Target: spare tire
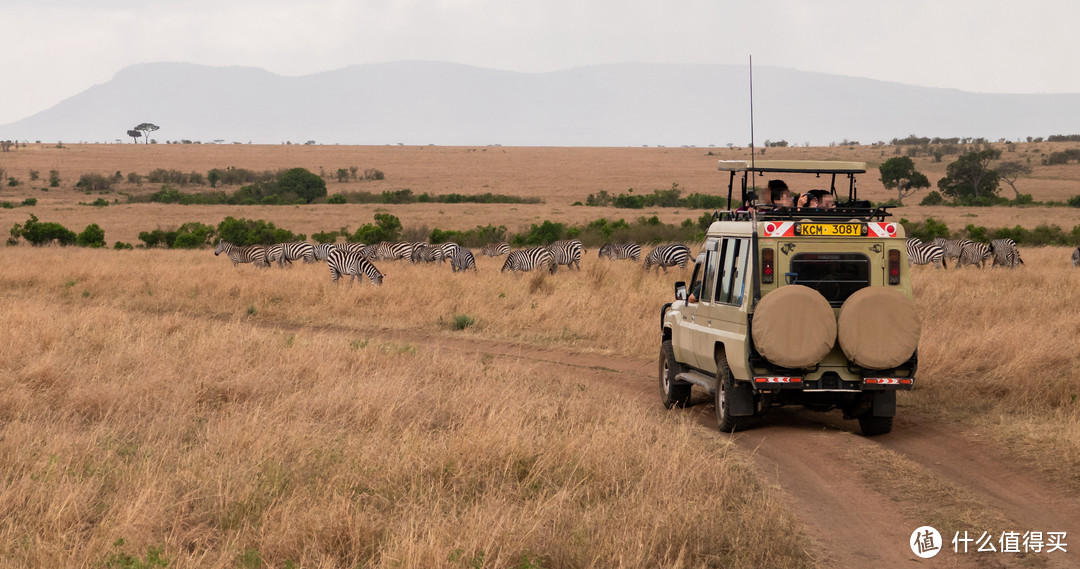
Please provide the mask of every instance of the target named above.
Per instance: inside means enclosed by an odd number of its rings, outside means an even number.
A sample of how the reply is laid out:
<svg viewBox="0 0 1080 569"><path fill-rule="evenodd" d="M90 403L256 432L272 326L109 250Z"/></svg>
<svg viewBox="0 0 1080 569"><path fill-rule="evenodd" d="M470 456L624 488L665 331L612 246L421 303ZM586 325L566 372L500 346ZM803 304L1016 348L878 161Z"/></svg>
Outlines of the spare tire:
<svg viewBox="0 0 1080 569"><path fill-rule="evenodd" d="M826 299L814 289L801 285L787 285L770 292L762 297L755 309L752 325L752 337L757 351L770 362L781 367L800 368L812 366L820 362L833 347L837 336L837 324L834 312Z"/></svg>
<svg viewBox="0 0 1080 569"><path fill-rule="evenodd" d="M897 367L911 358L917 348L921 327L913 300L898 290L878 287L867 287L857 291L846 300L840 311L838 319L838 339L842 350L849 360L864 368L879 370Z"/></svg>

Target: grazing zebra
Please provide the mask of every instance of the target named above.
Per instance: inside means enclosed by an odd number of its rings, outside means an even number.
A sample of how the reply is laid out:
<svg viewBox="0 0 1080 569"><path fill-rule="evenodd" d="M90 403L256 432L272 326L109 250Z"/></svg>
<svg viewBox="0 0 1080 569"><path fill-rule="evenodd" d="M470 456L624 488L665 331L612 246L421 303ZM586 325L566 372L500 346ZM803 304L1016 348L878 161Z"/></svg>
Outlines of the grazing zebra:
<svg viewBox="0 0 1080 569"><path fill-rule="evenodd" d="M412 263L426 262L428 263L437 261L442 262L444 257L442 247L430 245L426 243L421 243L414 246L411 256Z"/></svg>
<svg viewBox="0 0 1080 569"><path fill-rule="evenodd" d="M267 247L267 259L269 263L277 262L280 267L284 267L286 263L291 265L292 261L302 259L306 263L312 263L316 262L315 248L309 243L302 241L271 245Z"/></svg>
<svg viewBox="0 0 1080 569"><path fill-rule="evenodd" d="M1014 240L1006 238L1004 239L996 239L991 241L990 245L993 256L992 266L1001 265L1010 268L1023 263L1018 249Z"/></svg>
<svg viewBox="0 0 1080 569"><path fill-rule="evenodd" d="M580 272L580 261L584 248L581 242L576 240L557 241L551 244L547 247L554 257L556 265L566 265L569 271L576 267Z"/></svg>
<svg viewBox="0 0 1080 569"><path fill-rule="evenodd" d="M1080 245L1072 253L1071 258L1072 264L1074 268L1080 267Z"/></svg>
<svg viewBox="0 0 1080 569"><path fill-rule="evenodd" d="M474 272L478 272L475 262L474 256L470 249L463 247L458 247L452 257L450 258L451 266L453 272L462 271L472 268Z"/></svg>
<svg viewBox="0 0 1080 569"><path fill-rule="evenodd" d="M907 241L907 250L909 266L913 264L922 265L933 263L935 267L939 269L947 267L944 256L944 250L941 246L923 243L916 238L909 238Z"/></svg>
<svg viewBox="0 0 1080 569"><path fill-rule="evenodd" d="M505 242L496 242L485 245L480 249L482 254L493 257L505 255L510 253L511 249L509 244Z"/></svg>
<svg viewBox="0 0 1080 569"><path fill-rule="evenodd" d="M545 247L536 247L530 249L511 251L508 255L506 260L500 272L503 272L509 269L516 275L518 271L530 271L541 266L547 265L549 273L554 274L557 270L557 265L553 256L549 250Z"/></svg>
<svg viewBox="0 0 1080 569"><path fill-rule="evenodd" d="M374 285L382 285L383 276L373 264L367 260L364 254L350 251L333 250L328 257L327 261L333 282L337 282L341 276L348 275L351 282L355 278L359 279L360 274L366 275Z"/></svg>
<svg viewBox="0 0 1080 569"><path fill-rule="evenodd" d="M270 266L267 259L266 250L262 245L252 245L241 247L233 244L224 240L220 240L214 252L215 257L224 251L236 267L240 263L252 263L258 267L267 268Z"/></svg>
<svg viewBox="0 0 1080 569"><path fill-rule="evenodd" d="M959 259L957 263L957 269L965 265L974 265L983 268L987 260L991 258L993 254L989 245L984 243L970 242L963 246Z"/></svg>
<svg viewBox="0 0 1080 569"><path fill-rule="evenodd" d="M952 240L939 237L933 240L933 244L942 248L944 252L943 261L946 259L959 259L963 246L973 242L969 240Z"/></svg>
<svg viewBox="0 0 1080 569"><path fill-rule="evenodd" d="M661 266L665 272L667 272L667 267L678 265L680 269L685 269L690 257L690 252L687 246L680 244L659 246L653 249L646 258L643 264L644 271L648 271L655 265L659 274Z"/></svg>
<svg viewBox="0 0 1080 569"><path fill-rule="evenodd" d="M313 246L314 256L317 261L326 261L330 253L337 249L337 244L333 243L321 243Z"/></svg>
<svg viewBox="0 0 1080 569"><path fill-rule="evenodd" d="M450 259L452 260L455 255L460 247L458 244L451 242L447 242L435 246L441 248L443 259ZM443 261L440 259L440 263Z"/></svg>
<svg viewBox="0 0 1080 569"><path fill-rule="evenodd" d="M609 243L601 247L598 254L599 257L605 257L615 260L629 259L636 262L641 260L641 247L634 243L627 243L615 244Z"/></svg>
<svg viewBox="0 0 1080 569"><path fill-rule="evenodd" d="M369 258L385 260L410 259L414 248L414 243L408 242L399 242L395 243L385 242L381 242L372 246L374 250L373 254Z"/></svg>

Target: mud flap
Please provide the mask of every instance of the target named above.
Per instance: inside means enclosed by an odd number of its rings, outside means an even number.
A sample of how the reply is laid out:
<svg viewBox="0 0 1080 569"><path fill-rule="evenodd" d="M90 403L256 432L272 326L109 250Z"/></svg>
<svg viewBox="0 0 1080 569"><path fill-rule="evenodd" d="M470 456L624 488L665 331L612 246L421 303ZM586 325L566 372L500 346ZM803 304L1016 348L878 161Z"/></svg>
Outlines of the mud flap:
<svg viewBox="0 0 1080 569"><path fill-rule="evenodd" d="M893 417L896 413L896 391L892 390L876 392L873 397L872 410L872 415L876 417Z"/></svg>
<svg viewBox="0 0 1080 569"><path fill-rule="evenodd" d="M754 394L752 386L749 382L736 381L726 396L728 400L727 404L730 410L730 415L739 417L752 416L756 414L756 407L754 399Z"/></svg>

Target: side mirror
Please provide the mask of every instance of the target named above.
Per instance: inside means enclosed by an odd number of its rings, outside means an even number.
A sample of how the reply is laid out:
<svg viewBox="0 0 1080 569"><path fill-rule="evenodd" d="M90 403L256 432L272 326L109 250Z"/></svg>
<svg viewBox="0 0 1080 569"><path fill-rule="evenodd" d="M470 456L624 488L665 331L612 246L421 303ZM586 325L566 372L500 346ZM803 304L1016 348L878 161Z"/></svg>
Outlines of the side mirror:
<svg viewBox="0 0 1080 569"><path fill-rule="evenodd" d="M675 296L677 300L685 301L687 298L687 294L686 283L683 281L679 281L674 284L675 290Z"/></svg>

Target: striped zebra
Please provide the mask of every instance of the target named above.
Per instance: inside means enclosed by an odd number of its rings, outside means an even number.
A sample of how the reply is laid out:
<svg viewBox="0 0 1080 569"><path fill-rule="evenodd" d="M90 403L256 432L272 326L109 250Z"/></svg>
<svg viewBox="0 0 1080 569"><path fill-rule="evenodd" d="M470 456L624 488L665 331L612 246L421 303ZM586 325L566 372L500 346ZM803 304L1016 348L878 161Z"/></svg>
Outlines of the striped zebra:
<svg viewBox="0 0 1080 569"><path fill-rule="evenodd" d="M414 246L411 256L411 261L414 263L424 262L429 263L437 261L441 263L444 257L442 248L438 246L434 246L426 243L421 243Z"/></svg>
<svg viewBox="0 0 1080 569"><path fill-rule="evenodd" d="M667 273L667 267L678 265L680 269L685 269L690 257L690 252L687 246L680 244L674 244L655 247L645 259L643 266L644 270L649 271L655 264L658 275L661 267Z"/></svg>
<svg viewBox="0 0 1080 569"><path fill-rule="evenodd" d="M494 242L483 246L481 249L481 253L487 256L495 257L509 254L511 250L509 243L503 242Z"/></svg>
<svg viewBox="0 0 1080 569"><path fill-rule="evenodd" d="M445 242L440 245L436 245L436 247L440 247L443 255L443 259L453 259L460 247L459 245L453 242ZM440 264L442 261L440 258Z"/></svg>
<svg viewBox="0 0 1080 569"><path fill-rule="evenodd" d="M545 247L535 247L535 248L511 251L508 255L500 272L510 270L516 275L518 271L530 271L536 268L547 265L549 273L554 274L557 270L557 265L553 256L549 250Z"/></svg>
<svg viewBox="0 0 1080 569"><path fill-rule="evenodd" d="M267 260L266 251L265 247L258 245L252 245L240 247L224 240L220 240L214 251L216 257L222 252L226 253L235 266L241 263L253 263L256 267L267 268L270 266Z"/></svg>
<svg viewBox="0 0 1080 569"><path fill-rule="evenodd" d="M969 242L963 246L960 257L957 263L957 269L965 265L974 265L983 268L987 260L991 258L993 254L988 244L976 242Z"/></svg>
<svg viewBox="0 0 1080 569"><path fill-rule="evenodd" d="M636 262L641 260L641 247L634 243L623 243L617 244L609 243L601 247L598 254L599 257L605 257L615 260L629 259Z"/></svg>
<svg viewBox="0 0 1080 569"><path fill-rule="evenodd" d="M1006 238L1004 239L996 239L991 241L990 245L993 256L992 266L1001 265L1007 267L1014 267L1019 264L1024 264L1014 240Z"/></svg>
<svg viewBox="0 0 1080 569"><path fill-rule="evenodd" d="M1074 268L1080 267L1080 245L1072 253L1071 258L1072 264Z"/></svg>
<svg viewBox="0 0 1080 569"><path fill-rule="evenodd" d="M909 238L907 241L907 250L909 267L913 264L918 265L925 265L933 263L934 267L939 269L947 267L944 255L944 249L936 245L922 243L918 238Z"/></svg>
<svg viewBox="0 0 1080 569"><path fill-rule="evenodd" d="M959 259L963 246L974 242L965 239L959 240L952 240L939 237L933 240L932 244L943 248L943 261L947 259Z"/></svg>
<svg viewBox="0 0 1080 569"><path fill-rule="evenodd" d="M327 261L333 282L337 282L340 277L348 275L350 282L355 278L359 279L361 274L366 275L374 285L381 285L383 280L383 274L361 253L336 249L329 254Z"/></svg>
<svg viewBox="0 0 1080 569"><path fill-rule="evenodd" d="M320 243L313 246L314 256L317 261L326 261L330 253L337 249L337 244L333 243Z"/></svg>
<svg viewBox="0 0 1080 569"><path fill-rule="evenodd" d="M316 262L316 258L314 248L311 244L303 241L296 241L271 245L267 247L267 261L270 263L277 262L279 266L283 268L286 264L291 265L292 261L302 259L306 263L312 263Z"/></svg>
<svg viewBox="0 0 1080 569"><path fill-rule="evenodd" d="M374 247L373 256L375 260L387 260L410 259L414 248L414 243L410 242L399 242L395 243L387 242L381 242L370 247Z"/></svg>
<svg viewBox="0 0 1080 569"><path fill-rule="evenodd" d="M470 268L474 269L474 272L478 272L475 261L474 255L470 249L463 247L458 247L453 255L450 259L451 267L453 272L458 272L459 270L463 272Z"/></svg>
<svg viewBox="0 0 1080 569"><path fill-rule="evenodd" d="M555 260L556 265L566 265L569 271L576 267L580 272L580 261L584 248L582 244L579 240L575 240L556 241L546 247L552 254Z"/></svg>

